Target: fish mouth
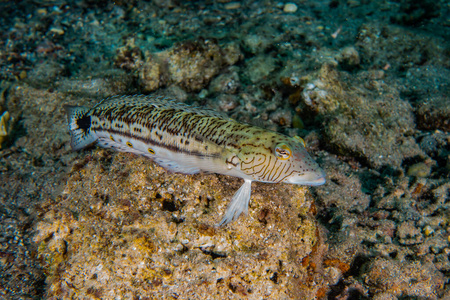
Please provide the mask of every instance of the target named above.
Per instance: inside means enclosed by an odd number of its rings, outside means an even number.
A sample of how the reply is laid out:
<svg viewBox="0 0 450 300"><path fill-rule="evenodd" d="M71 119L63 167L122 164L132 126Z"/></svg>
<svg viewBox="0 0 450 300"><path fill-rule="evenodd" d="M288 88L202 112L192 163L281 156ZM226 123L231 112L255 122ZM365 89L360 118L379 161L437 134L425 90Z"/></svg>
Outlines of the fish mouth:
<svg viewBox="0 0 450 300"><path fill-rule="evenodd" d="M320 177L315 180L311 181L310 181L306 183L304 183L308 185L315 186L322 185L326 183L326 177L324 176L322 177Z"/></svg>
<svg viewBox="0 0 450 300"><path fill-rule="evenodd" d="M316 186L325 184L326 180L326 174L321 168L317 170L298 176L294 176L290 178L290 179L286 181L293 184Z"/></svg>
<svg viewBox="0 0 450 300"><path fill-rule="evenodd" d="M308 184L314 186L322 185L326 183L326 174L324 170L322 169L318 169L315 174L316 174L316 178L310 181Z"/></svg>

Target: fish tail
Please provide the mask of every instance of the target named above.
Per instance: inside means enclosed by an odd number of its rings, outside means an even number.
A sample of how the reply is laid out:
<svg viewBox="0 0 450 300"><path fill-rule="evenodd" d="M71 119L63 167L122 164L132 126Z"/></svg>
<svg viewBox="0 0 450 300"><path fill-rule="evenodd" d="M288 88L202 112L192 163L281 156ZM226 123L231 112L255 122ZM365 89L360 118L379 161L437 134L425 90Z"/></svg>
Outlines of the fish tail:
<svg viewBox="0 0 450 300"><path fill-rule="evenodd" d="M93 143L97 140L97 136L91 129L91 117L89 113L90 109L85 107L65 105L64 108L66 111L68 119L68 125L71 137L71 146L73 150L79 150L88 146Z"/></svg>

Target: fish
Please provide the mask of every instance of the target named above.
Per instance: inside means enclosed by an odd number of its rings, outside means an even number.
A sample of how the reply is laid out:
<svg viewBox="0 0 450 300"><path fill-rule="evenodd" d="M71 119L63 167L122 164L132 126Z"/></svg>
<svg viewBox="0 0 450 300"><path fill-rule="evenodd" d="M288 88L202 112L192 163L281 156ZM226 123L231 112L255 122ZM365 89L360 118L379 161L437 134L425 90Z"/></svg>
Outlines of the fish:
<svg viewBox="0 0 450 300"><path fill-rule="evenodd" d="M71 139L70 145L74 151L82 149L94 143L101 147L137 154L149 158L169 171L186 174L195 174L200 172L221 174L242 178L244 182L234 195L223 217L217 226L223 226L236 220L243 213L247 214L251 195L251 185L253 181L269 183L286 183L315 186L325 184L326 174L306 151L304 141L299 137L292 137L245 123L241 123L220 113L209 109L190 106L167 97L147 95L134 95L132 96L114 96L103 100L91 108L82 106L65 105Z"/></svg>

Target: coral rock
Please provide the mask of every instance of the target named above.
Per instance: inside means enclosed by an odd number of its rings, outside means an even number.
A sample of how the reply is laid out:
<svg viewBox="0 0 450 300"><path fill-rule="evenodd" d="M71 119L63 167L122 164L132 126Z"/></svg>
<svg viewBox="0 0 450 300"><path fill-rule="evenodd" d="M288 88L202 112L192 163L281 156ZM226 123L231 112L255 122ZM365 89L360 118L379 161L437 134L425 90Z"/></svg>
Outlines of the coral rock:
<svg viewBox="0 0 450 300"><path fill-rule="evenodd" d="M181 299L215 297L213 298L243 297L284 299L291 298L313 298L323 286L324 280L310 278L302 260L313 252L318 243L318 227L309 212L311 203L305 199L306 188L292 185L255 184L249 215L224 228L217 228L213 225L220 219L220 212L224 210L228 199L240 183L240 179L215 175L186 175L169 173L146 159L127 154L120 153L110 158L106 150L97 150L90 161L72 171L62 196L54 203L43 205L48 208L44 218L38 225L35 240L39 245L39 253L48 274L48 297L100 298L105 299L143 297L168 298L174 295ZM311 284L299 284L308 279Z"/></svg>

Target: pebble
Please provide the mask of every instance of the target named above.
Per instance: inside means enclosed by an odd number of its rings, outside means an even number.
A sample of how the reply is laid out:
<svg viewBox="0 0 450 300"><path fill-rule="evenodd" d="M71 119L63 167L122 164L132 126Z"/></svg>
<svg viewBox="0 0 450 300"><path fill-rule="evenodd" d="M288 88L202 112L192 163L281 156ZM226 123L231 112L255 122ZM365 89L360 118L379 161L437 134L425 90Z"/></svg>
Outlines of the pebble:
<svg viewBox="0 0 450 300"><path fill-rule="evenodd" d="M229 10L236 9L240 8L241 6L242 5L238 2L231 2L226 4L225 5L225 9Z"/></svg>
<svg viewBox="0 0 450 300"><path fill-rule="evenodd" d="M54 33L58 35L63 35L65 33L63 29L59 27L51 27L50 30L50 32Z"/></svg>
<svg viewBox="0 0 450 300"><path fill-rule="evenodd" d="M284 12L289 13L294 13L296 12L298 8L296 4L292 3L286 3L283 9Z"/></svg>
<svg viewBox="0 0 450 300"><path fill-rule="evenodd" d="M409 167L407 173L408 176L423 177L427 177L430 175L431 171L431 167L430 165L423 162L419 162L421 163L417 163Z"/></svg>
<svg viewBox="0 0 450 300"><path fill-rule="evenodd" d="M225 112L232 110L238 106L239 104L238 100L235 96L229 95L220 95L218 98L218 103L221 111L227 111Z"/></svg>
<svg viewBox="0 0 450 300"><path fill-rule="evenodd" d="M37 8L37 14L42 15L46 15L47 13L47 9L43 8L39 8L38 10Z"/></svg>
<svg viewBox="0 0 450 300"><path fill-rule="evenodd" d="M430 227L432 226L427 225L423 230L423 231L425 235L425 236L429 236L433 234L434 232L434 230Z"/></svg>

